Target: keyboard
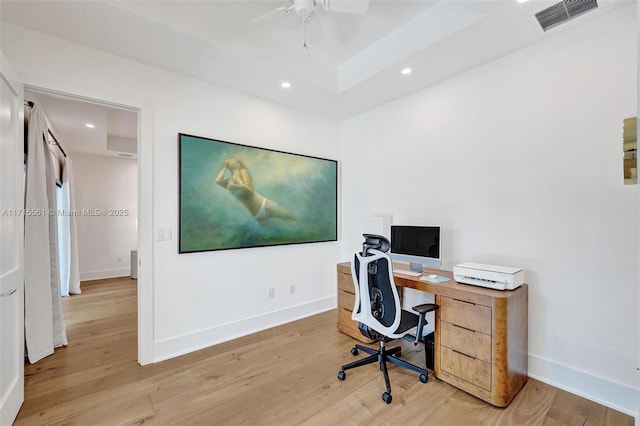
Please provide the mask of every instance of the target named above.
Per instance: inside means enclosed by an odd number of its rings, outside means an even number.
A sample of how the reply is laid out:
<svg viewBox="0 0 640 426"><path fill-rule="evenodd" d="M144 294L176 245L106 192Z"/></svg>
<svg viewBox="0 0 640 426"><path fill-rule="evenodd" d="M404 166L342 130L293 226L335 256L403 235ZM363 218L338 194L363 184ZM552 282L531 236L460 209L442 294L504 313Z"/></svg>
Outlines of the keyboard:
<svg viewBox="0 0 640 426"><path fill-rule="evenodd" d="M422 273L408 270L396 269L394 269L393 272L396 273L406 275L414 276L418 276L422 275Z"/></svg>

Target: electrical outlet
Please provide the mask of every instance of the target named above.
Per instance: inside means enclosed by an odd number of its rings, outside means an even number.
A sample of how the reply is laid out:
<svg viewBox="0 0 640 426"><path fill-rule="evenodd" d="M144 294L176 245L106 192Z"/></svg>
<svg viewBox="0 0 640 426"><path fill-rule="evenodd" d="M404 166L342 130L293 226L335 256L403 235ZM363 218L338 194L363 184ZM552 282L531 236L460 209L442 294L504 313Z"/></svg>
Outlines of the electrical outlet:
<svg viewBox="0 0 640 426"><path fill-rule="evenodd" d="M295 294L296 288L295 289L295 284L291 284L290 287L290 294Z"/></svg>
<svg viewBox="0 0 640 426"><path fill-rule="evenodd" d="M275 289L273 288L269 288L268 293L268 297L269 299L273 299L275 296Z"/></svg>
<svg viewBox="0 0 640 426"><path fill-rule="evenodd" d="M116 259L117 263L122 263L122 257L117 257Z"/></svg>

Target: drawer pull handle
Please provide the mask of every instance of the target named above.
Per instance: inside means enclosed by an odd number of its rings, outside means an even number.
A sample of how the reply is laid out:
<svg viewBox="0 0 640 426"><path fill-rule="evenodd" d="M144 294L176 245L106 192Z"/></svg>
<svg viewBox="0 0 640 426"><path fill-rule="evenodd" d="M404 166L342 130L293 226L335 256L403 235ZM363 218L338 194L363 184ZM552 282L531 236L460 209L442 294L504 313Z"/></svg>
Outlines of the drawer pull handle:
<svg viewBox="0 0 640 426"><path fill-rule="evenodd" d="M0 296L1 297L7 297L13 295L17 290L18 289L13 289L5 293L1 293Z"/></svg>
<svg viewBox="0 0 640 426"><path fill-rule="evenodd" d="M457 299L451 299L454 300L459 303L465 304L471 306L476 306L476 304L471 302L466 301Z"/></svg>
<svg viewBox="0 0 640 426"><path fill-rule="evenodd" d="M455 324L451 323L452 327L461 329L467 331L471 332L476 333L477 331L473 329L465 327Z"/></svg>
<svg viewBox="0 0 640 426"><path fill-rule="evenodd" d="M475 358L471 356L464 353L458 351L454 349L451 349L453 352L457 354L472 360L475 360Z"/></svg>

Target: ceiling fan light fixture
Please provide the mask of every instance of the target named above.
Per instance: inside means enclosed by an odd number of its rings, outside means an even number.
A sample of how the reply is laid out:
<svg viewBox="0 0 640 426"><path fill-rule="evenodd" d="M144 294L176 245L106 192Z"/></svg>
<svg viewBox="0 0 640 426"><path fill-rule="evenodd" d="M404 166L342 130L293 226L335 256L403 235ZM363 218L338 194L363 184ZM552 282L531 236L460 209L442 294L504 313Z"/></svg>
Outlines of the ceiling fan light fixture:
<svg viewBox="0 0 640 426"><path fill-rule="evenodd" d="M293 7L297 14L302 18L306 18L312 14L315 5L314 0L298 0L294 2Z"/></svg>
<svg viewBox="0 0 640 426"><path fill-rule="evenodd" d="M370 0L287 0L287 4L276 8L260 16L251 20L252 23L260 23L271 17L284 13L288 15L292 9L300 19L301 17L304 27L304 39L303 48L308 50L308 43L315 43L323 38L323 33L322 28L314 11L315 8L320 7L326 11L361 15L365 14L368 8Z"/></svg>

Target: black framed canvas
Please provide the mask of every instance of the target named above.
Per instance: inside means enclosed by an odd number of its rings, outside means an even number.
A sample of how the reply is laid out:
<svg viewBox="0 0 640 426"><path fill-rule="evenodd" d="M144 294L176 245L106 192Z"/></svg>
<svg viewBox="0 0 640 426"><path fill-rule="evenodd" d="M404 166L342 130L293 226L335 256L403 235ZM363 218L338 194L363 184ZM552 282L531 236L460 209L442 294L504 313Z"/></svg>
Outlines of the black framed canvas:
<svg viewBox="0 0 640 426"><path fill-rule="evenodd" d="M337 161L333 160L284 152L180 133L178 137L179 149L179 253L185 253L291 244L337 241Z"/></svg>

